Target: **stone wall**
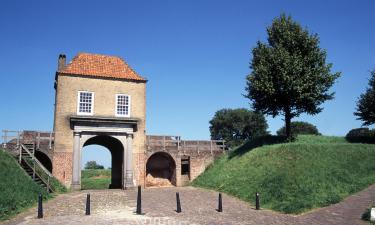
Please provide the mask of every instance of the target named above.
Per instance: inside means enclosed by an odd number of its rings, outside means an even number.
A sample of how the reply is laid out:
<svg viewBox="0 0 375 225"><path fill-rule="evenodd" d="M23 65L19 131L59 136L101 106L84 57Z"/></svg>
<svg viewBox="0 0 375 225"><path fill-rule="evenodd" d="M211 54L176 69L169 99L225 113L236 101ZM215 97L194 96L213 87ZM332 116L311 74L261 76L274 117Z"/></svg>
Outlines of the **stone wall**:
<svg viewBox="0 0 375 225"><path fill-rule="evenodd" d="M58 74L57 77L55 103L55 109L54 130L55 134L54 147L53 167L57 170L52 173L62 182L67 184L71 181L72 165L73 139L73 131L70 126L69 116L77 115L77 111L78 91L87 91L94 92L94 112L93 116L102 117L115 117L116 94L125 94L130 95L131 99L130 112L130 117L138 119L137 129L134 133L133 146L133 154L145 153L145 115L146 117L145 90L146 86L145 82L138 82L115 79L86 77L62 74ZM138 157L134 157L133 162L134 168L138 167L137 162ZM138 174L134 177L138 179L140 172L138 168Z"/></svg>
<svg viewBox="0 0 375 225"><path fill-rule="evenodd" d="M199 151L201 152L195 151L184 151L186 152L178 151L154 151L150 150L152 151L147 151L146 155L146 159L145 163L147 164L147 160L154 154L157 154L161 152L164 154L168 154L172 157L175 162L176 166L175 170L176 178L175 182L176 186L183 186L188 184L201 174L207 167L209 165L218 157L224 153L224 151ZM186 157L190 157L190 171L189 175L181 175L181 159Z"/></svg>

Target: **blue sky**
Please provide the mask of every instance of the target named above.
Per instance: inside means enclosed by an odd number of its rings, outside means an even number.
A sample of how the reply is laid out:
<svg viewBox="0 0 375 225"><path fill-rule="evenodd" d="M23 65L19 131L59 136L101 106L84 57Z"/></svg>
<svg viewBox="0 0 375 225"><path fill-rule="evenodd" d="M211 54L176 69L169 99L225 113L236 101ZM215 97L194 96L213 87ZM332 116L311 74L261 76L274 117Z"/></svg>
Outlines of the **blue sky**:
<svg viewBox="0 0 375 225"><path fill-rule="evenodd" d="M270 25L273 19L283 13L289 14L312 32L319 35L322 47L328 51L328 62L333 63L333 71L342 71L342 76L331 90L336 92L335 99L324 104L324 112L314 116L303 115L295 120L303 120L315 124L324 135L344 135L352 128L358 127L362 124L353 115L357 98L366 88L370 70L375 69L375 1L368 0L350 1L215 1L25 1L0 1L0 78L2 102L0 113L0 129L20 130L24 129L51 130L53 125L54 95L53 84L58 54L63 53L67 55L68 61L79 52L97 53L121 56L140 74L149 79L147 86L147 134L181 135L185 139L209 139L208 122L217 110L224 108L249 107L248 99L244 99L245 77L250 71L251 50L258 40L266 41L266 27ZM273 118L267 117L269 130L273 133L284 124L281 117ZM88 155L93 159L103 158L98 148L91 148Z"/></svg>

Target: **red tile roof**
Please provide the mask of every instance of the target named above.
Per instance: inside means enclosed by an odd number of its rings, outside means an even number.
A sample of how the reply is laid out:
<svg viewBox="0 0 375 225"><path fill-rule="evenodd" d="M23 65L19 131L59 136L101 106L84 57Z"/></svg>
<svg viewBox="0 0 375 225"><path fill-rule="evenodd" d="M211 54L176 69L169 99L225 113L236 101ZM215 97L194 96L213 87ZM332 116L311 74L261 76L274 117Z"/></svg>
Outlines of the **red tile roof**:
<svg viewBox="0 0 375 225"><path fill-rule="evenodd" d="M65 74L69 74L89 76L99 77L114 78L125 79L129 80L142 81L147 81L139 75L132 69L129 66L122 58L115 56L102 55L98 54L80 53L74 57L70 63L65 66L62 70L58 71L58 73Z"/></svg>

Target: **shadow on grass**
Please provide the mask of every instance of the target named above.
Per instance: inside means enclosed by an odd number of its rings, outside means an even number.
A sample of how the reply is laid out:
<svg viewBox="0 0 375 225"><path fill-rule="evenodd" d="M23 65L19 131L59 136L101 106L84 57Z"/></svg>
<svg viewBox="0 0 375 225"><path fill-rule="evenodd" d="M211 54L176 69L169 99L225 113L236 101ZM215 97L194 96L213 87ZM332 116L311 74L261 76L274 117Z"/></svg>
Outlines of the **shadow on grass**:
<svg viewBox="0 0 375 225"><path fill-rule="evenodd" d="M265 136L257 137L253 139L248 141L239 147L229 154L229 159L231 159L234 157L240 156L258 147L265 145L277 144L286 142L287 138L286 136L279 136L267 135Z"/></svg>

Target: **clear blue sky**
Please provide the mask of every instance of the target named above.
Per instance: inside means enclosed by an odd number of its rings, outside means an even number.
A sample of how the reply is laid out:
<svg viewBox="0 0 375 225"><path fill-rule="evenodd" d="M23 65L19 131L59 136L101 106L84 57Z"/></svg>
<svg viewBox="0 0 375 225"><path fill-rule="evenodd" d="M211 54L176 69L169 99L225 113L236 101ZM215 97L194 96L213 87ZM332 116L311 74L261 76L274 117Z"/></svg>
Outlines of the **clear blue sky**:
<svg viewBox="0 0 375 225"><path fill-rule="evenodd" d="M209 139L208 122L217 110L225 108L249 107L249 101L244 98L245 78L250 71L251 50L258 40L266 41L266 26L270 26L272 19L283 13L289 14L312 32L318 33L321 41L321 47L328 51L328 61L333 63L333 71L342 71L342 76L332 89L336 94L335 99L324 104L324 111L315 117L304 115L294 120L303 120L315 124L324 135L345 135L347 131L362 124L353 117L356 99L366 88L370 70L375 69L375 1L370 0L336 1L278 1L95 1L0 1L0 78L2 102L0 113L0 129L28 129L51 130L53 125L54 95L53 85L58 54L65 53L69 60L79 52L97 53L121 56L140 74L149 79L147 87L147 134L179 135L188 139ZM281 118L268 118L269 130L273 133L284 124ZM93 152L92 157L101 157Z"/></svg>

